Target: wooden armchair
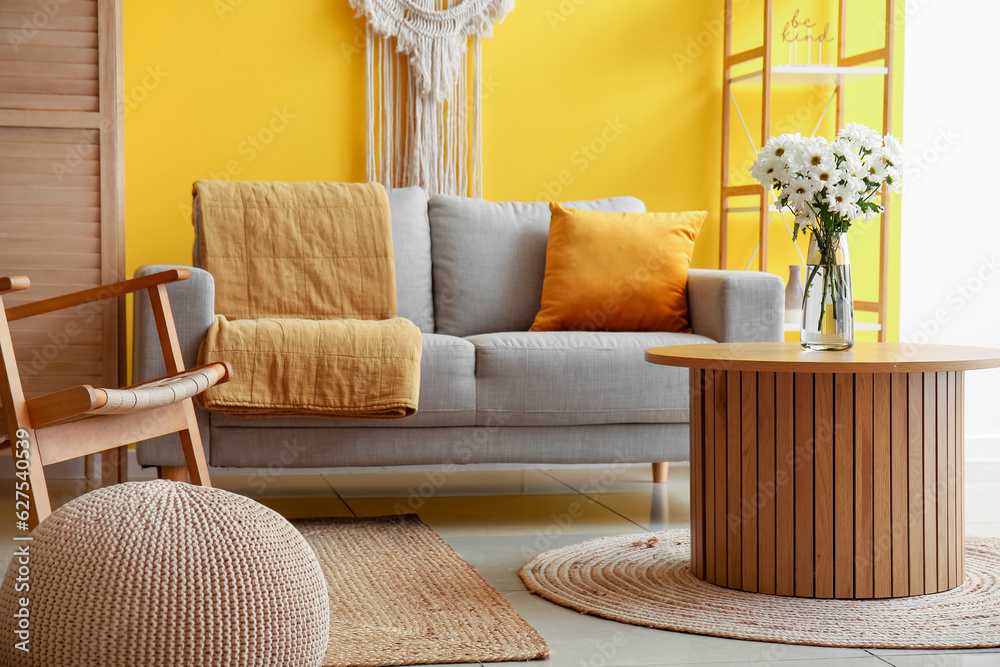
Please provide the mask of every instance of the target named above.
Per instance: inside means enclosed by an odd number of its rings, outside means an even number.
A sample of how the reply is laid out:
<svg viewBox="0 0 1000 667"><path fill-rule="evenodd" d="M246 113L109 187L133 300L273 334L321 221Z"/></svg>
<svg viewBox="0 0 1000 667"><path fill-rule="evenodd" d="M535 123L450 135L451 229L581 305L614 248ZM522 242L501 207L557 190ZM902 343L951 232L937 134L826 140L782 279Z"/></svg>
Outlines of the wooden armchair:
<svg viewBox="0 0 1000 667"><path fill-rule="evenodd" d="M233 373L227 363L215 363L185 371L166 291L166 283L189 278L191 273L185 269L176 269L5 309L2 295L28 288L30 284L27 277L0 277L0 400L5 423L6 445L11 447L18 479L30 481L29 522L32 527L52 513L43 467L59 462L117 448L136 441L176 432L180 435L186 466L193 484L211 486L207 465L191 397L213 385L228 381ZM167 377L124 389L103 389L82 385L26 400L14 354L8 322L143 290L148 291L168 373ZM160 476L178 480L186 479L185 468L160 470Z"/></svg>

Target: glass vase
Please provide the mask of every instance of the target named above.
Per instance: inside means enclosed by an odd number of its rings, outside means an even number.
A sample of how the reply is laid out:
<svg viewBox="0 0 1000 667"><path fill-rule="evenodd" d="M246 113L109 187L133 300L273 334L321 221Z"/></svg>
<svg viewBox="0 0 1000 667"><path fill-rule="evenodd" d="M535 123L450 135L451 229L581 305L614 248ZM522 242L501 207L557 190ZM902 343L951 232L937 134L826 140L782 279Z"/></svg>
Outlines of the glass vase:
<svg viewBox="0 0 1000 667"><path fill-rule="evenodd" d="M854 312L850 261L846 233L841 233L824 236L811 233L808 250L803 305L803 316L800 337L801 346L810 350L848 350L854 345Z"/></svg>

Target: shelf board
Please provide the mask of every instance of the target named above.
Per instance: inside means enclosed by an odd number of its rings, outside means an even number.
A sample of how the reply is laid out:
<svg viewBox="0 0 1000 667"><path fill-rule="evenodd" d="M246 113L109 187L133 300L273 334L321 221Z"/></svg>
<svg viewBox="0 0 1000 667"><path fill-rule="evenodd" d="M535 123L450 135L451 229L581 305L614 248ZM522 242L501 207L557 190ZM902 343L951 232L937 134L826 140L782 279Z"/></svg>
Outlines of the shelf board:
<svg viewBox="0 0 1000 667"><path fill-rule="evenodd" d="M877 331L881 330L881 325L877 323L863 322L859 322L855 321L854 326L855 331ZM784 331L798 331L802 325L797 322L784 322Z"/></svg>
<svg viewBox="0 0 1000 667"><path fill-rule="evenodd" d="M888 69L884 67L839 67L827 65L771 65L772 85L838 85L888 74ZM762 69L730 78L732 83L755 83L760 81L762 77Z"/></svg>
<svg viewBox="0 0 1000 667"><path fill-rule="evenodd" d="M746 206L744 207L727 207L727 213L759 213L761 207L757 206ZM776 213L781 210L771 204L769 207L770 212ZM784 212L792 213L784 208Z"/></svg>

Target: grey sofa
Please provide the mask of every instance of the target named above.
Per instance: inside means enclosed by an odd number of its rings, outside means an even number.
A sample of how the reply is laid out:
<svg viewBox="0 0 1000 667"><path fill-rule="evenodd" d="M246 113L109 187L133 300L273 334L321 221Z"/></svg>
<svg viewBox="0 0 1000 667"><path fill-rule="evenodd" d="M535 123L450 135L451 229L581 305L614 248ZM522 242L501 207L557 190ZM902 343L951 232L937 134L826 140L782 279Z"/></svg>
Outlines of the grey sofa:
<svg viewBox="0 0 1000 667"><path fill-rule="evenodd" d="M692 333L571 332L527 332L540 305L549 217L548 203L495 202L447 196L427 197L419 187L389 190L400 315L413 321L424 335L419 408L414 416L390 421L307 418L238 418L198 411L202 434L211 466L263 468L365 466L485 462L554 464L682 461L688 458L688 371L647 364L642 351L655 346L722 341L775 341L783 339L783 283L777 276L754 272L690 270L688 287ZM191 279L168 287L186 365L195 365L199 346L213 319L214 283L209 273L193 267ZM134 351L135 382L165 374L148 301L139 296L135 306ZM138 444L138 463L147 466L183 466L180 444L173 435ZM644 203L629 196L590 202L568 202L569 207L642 212ZM141 266L137 276L164 270L168 265Z"/></svg>

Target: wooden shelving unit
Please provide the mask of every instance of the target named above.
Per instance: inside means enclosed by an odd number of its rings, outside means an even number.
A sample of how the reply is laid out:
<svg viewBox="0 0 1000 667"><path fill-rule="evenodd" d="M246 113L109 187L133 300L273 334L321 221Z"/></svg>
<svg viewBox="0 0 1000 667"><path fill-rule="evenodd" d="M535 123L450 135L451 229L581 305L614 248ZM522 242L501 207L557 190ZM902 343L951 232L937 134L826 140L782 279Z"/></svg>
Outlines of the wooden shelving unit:
<svg viewBox="0 0 1000 667"><path fill-rule="evenodd" d="M895 0L885 0L885 39L882 48L852 55L846 54L847 18L847 0L840 0L836 65L774 65L773 60L773 0L764 0L762 42L760 46L734 53L732 49L734 16L733 0L725 0L723 86L722 157L720 216L720 268L727 267L729 238L729 216L733 213L757 213L759 220L755 255L758 270L768 271L768 227L776 214L781 215L774 205L772 194L756 183L732 184L729 177L731 164L731 122L734 109L743 118L732 91L733 86L756 86L760 88L761 112L759 143L754 143L753 134L744 121L743 126L755 152L771 135L771 99L773 86L828 86L833 89L831 101L836 100L835 112L837 130L845 126L844 107L847 84L874 77L883 78L882 134L892 132L892 101L895 35ZM889 216L889 197L883 192L881 200L884 210L880 217L878 298L873 301L855 301L855 310L877 314L877 324L858 325L857 329L877 329L879 342L886 340L886 325L888 312ZM732 198L758 197L756 206L730 206ZM734 74L734 68L755 61L761 65L752 71ZM809 133L810 128L801 128L803 134Z"/></svg>

